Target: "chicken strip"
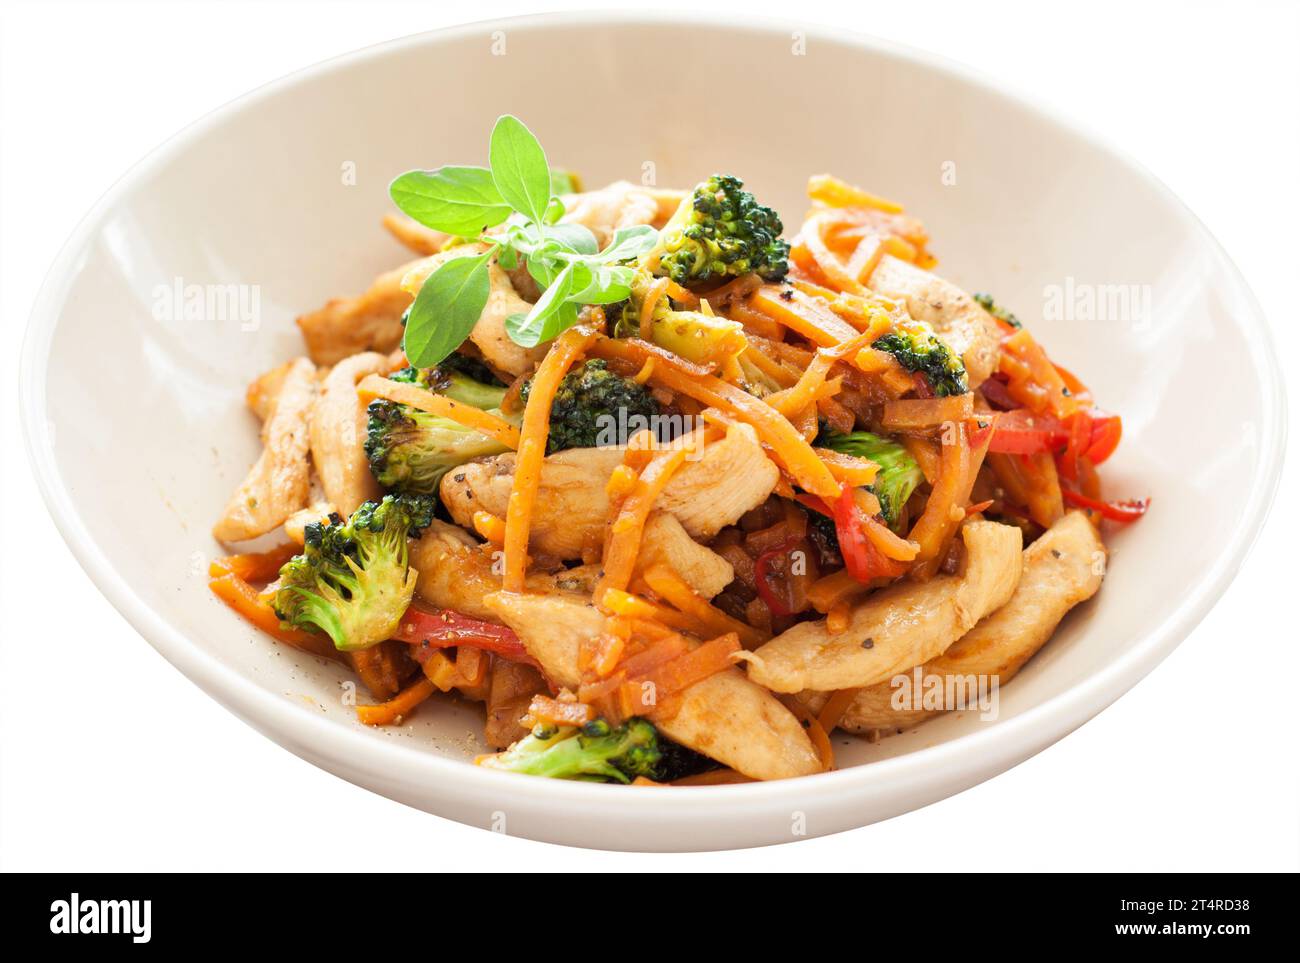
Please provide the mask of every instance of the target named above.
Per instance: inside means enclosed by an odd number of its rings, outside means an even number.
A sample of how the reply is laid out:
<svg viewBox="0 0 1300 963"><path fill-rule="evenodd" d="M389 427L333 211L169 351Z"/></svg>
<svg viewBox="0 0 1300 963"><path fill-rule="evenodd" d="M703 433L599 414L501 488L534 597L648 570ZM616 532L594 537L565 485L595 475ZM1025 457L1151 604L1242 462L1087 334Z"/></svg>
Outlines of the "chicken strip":
<svg viewBox="0 0 1300 963"><path fill-rule="evenodd" d="M806 689L831 690L869 686L939 655L989 613L1004 605L1013 593L1021 575L1021 531L1016 527L975 520L962 527L967 556L963 574L936 577L926 582L904 582L876 592L854 608L848 629L830 634L825 619L799 623L748 655L750 677L775 692L796 693Z"/></svg>
<svg viewBox="0 0 1300 963"><path fill-rule="evenodd" d="M692 538L707 539L764 501L775 487L780 472L764 453L751 427L733 424L725 437L705 447L698 460L687 460L674 475L655 504L655 509L673 514ZM530 547L538 553L565 559L581 558L584 548L601 542L610 507L605 488L611 474L623 461L621 447L569 449L545 458L530 531ZM444 476L440 488L442 500L458 524L471 528L474 511L486 511L504 518L513 481L516 454L511 452L462 465Z"/></svg>
<svg viewBox="0 0 1300 963"><path fill-rule="evenodd" d="M821 762L805 730L793 714L772 695L749 680L742 671L732 667L699 682L683 691L676 713L670 718L655 720L656 725L667 737L755 779L778 779L820 772ZM516 631L526 648L556 683L573 689L579 685L578 656L580 643L605 631L605 618L591 603L579 597L559 595L540 596L501 592L485 600L497 611L499 618Z"/></svg>
<svg viewBox="0 0 1300 963"><path fill-rule="evenodd" d="M307 457L309 438L309 415L316 396L315 366L307 358L298 358L285 374L272 412L262 427L263 451L228 503L213 531L214 537L223 542L242 541L260 536L282 524L292 514L306 505L309 492L309 465Z"/></svg>
<svg viewBox="0 0 1300 963"><path fill-rule="evenodd" d="M414 261L380 275L361 296L353 298L333 298L316 311L300 316L297 321L312 360L321 365L333 365L351 355L364 351L390 352L401 343L403 332L401 317L414 298L402 288L402 279L420 261Z"/></svg>
<svg viewBox="0 0 1300 963"><path fill-rule="evenodd" d="M673 214L686 194L679 190L663 190L651 187L640 187L625 181L619 181L597 190L562 197L566 212L560 222L581 224L591 230L602 249L607 245L617 229L639 225L651 225L660 229Z"/></svg>
<svg viewBox="0 0 1300 963"><path fill-rule="evenodd" d="M1063 517L1023 552L1023 576L1010 600L983 620L943 653L922 665L922 677L992 677L998 686L1005 685L1049 639L1070 608L1092 597L1100 588L1104 570L1105 548L1094 526L1081 513L1073 512ZM887 680L861 690L843 716L839 727L856 732L909 728L942 712L927 709L895 710L890 702L896 691Z"/></svg>
<svg viewBox="0 0 1300 963"><path fill-rule="evenodd" d="M489 264L489 298L468 339L478 348L487 364L498 371L513 376L528 372L539 363L550 347L546 343L530 349L517 344L509 338L504 324L511 315L528 312L533 306L519 295L507 274L493 257ZM414 263L401 281L403 288L412 298L432 273L449 260L485 253L486 245L476 243L461 245Z"/></svg>
<svg viewBox="0 0 1300 963"><path fill-rule="evenodd" d="M258 376L248 387L245 398L247 406L264 422L269 418L273 411L286 377L295 364L295 360L290 360Z"/></svg>
<svg viewBox="0 0 1300 963"><path fill-rule="evenodd" d="M394 238L414 253L427 257L438 253L449 240L451 236L427 227L404 215L390 212L382 220L383 225Z"/></svg>
<svg viewBox="0 0 1300 963"><path fill-rule="evenodd" d="M961 356L968 374L970 388L974 390L996 370L1001 333L995 321L969 294L950 282L932 273L889 255L884 255L868 281L872 290L901 302L913 318L929 323L942 340Z"/></svg>
<svg viewBox="0 0 1300 963"><path fill-rule="evenodd" d="M677 573L700 596L710 600L725 588L735 577L732 564L709 548L694 541L676 517L670 513L657 511L650 515L645 525L640 552L637 561L637 570L641 571L656 565L666 565Z"/></svg>
<svg viewBox="0 0 1300 963"><path fill-rule="evenodd" d="M341 514L348 518L362 502L381 497L381 489L371 473L364 449L367 417L355 386L365 375L386 373L389 369L387 356L374 352L364 352L345 359L336 364L325 378L312 411L310 427L311 456L327 500Z"/></svg>

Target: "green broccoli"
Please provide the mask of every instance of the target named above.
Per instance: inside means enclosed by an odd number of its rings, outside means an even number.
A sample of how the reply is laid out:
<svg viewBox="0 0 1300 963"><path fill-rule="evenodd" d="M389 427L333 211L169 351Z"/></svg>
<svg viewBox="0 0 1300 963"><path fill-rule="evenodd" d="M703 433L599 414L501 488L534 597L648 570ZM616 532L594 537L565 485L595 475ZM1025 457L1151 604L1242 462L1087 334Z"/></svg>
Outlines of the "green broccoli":
<svg viewBox="0 0 1300 963"><path fill-rule="evenodd" d="M994 317L1008 324L1013 328L1020 329L1022 325L1018 318L1011 312L999 306L989 293L975 293L972 298L986 311Z"/></svg>
<svg viewBox="0 0 1300 963"><path fill-rule="evenodd" d="M502 453L508 449L498 441L451 420L402 404L377 398L367 407L368 425L364 447L373 476L387 489L416 494L435 494L445 472L474 458ZM505 420L518 423L518 416L504 414L498 409L507 391L503 386L483 382L459 369L463 367L475 374L492 375L473 366L482 364L468 358L448 366L448 360L464 356L452 355L437 367L422 369L407 368L392 374L392 380L417 384L462 403L486 410Z"/></svg>
<svg viewBox="0 0 1300 963"><path fill-rule="evenodd" d="M481 765L506 771L552 778L627 783L639 776L658 781L667 781L700 771L713 765L709 760L660 736L654 725L642 718L632 718L616 728L603 719L597 719L579 728L537 726L531 734L504 751L483 759Z"/></svg>
<svg viewBox="0 0 1300 963"><path fill-rule="evenodd" d="M758 203L752 194L744 190L742 181L730 175L715 175L697 186L682 203L661 232L658 244L643 258L642 263L655 275L670 277L680 285L756 272L766 280L775 281L784 278L788 270L789 245L780 238L784 225L775 211Z"/></svg>
<svg viewBox="0 0 1300 963"><path fill-rule="evenodd" d="M823 432L817 439L817 445L843 453L868 459L876 463L880 469L874 482L868 488L880 501L882 518L893 528L901 519L903 509L914 490L925 478L915 459L909 454L904 446L888 438L864 431L843 434Z"/></svg>
<svg viewBox="0 0 1300 963"><path fill-rule="evenodd" d="M570 371L561 382L551 408L547 452L551 453L572 448L587 448L620 443L641 428L654 428L659 406L647 388L631 379L623 377L609 370L605 360L593 359ZM521 388L520 398L526 405L532 381L526 381Z"/></svg>
<svg viewBox="0 0 1300 963"><path fill-rule="evenodd" d="M306 525L304 551L287 562L280 570L273 606L285 627L326 632L339 650L352 651L368 648L392 636L411 601L418 575L408 564L408 537L416 537L432 522L434 503L429 497L388 494L379 502L365 502L346 523L336 513L327 522Z"/></svg>
<svg viewBox="0 0 1300 963"><path fill-rule="evenodd" d="M907 371L922 373L933 395L938 397L965 394L969 391L967 372L961 358L939 338L928 324L920 321L908 320L897 325L894 330L875 341L872 347L892 354Z"/></svg>

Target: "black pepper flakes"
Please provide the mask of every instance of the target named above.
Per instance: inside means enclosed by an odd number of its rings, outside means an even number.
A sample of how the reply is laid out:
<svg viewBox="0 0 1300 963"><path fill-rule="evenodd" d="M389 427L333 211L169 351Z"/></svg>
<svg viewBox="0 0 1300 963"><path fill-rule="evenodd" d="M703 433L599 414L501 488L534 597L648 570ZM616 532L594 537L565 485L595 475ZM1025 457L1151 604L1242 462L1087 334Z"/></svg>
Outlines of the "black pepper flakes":
<svg viewBox="0 0 1300 963"><path fill-rule="evenodd" d="M861 646L864 649L871 650L874 646L874 639L869 637L862 641Z"/></svg>

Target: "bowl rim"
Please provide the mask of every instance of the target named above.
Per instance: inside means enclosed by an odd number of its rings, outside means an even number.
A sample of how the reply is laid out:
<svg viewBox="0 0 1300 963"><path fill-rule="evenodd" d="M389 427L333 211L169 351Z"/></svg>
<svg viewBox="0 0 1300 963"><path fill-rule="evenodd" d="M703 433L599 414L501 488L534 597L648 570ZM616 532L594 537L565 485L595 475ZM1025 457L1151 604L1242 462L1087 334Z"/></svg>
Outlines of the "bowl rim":
<svg viewBox="0 0 1300 963"><path fill-rule="evenodd" d="M1007 83L961 63L896 42L830 26L755 16L740 26L719 14L585 11L491 19L408 35L332 57L277 78L208 112L155 147L114 182L77 224L45 275L28 320L20 361L20 415L28 455L46 506L69 549L98 589L143 638L201 689L286 748L341 774L360 765L387 773L399 783L418 782L421 793L443 794L450 785L459 796L532 796L544 805L618 808L619 818L655 811L736 814L736 806L771 807L796 803L811 790L847 798L886 785L894 791L964 782L968 786L1003 770L989 770L989 762L1011 766L1070 733L1137 683L1187 636L1224 594L1259 535L1279 485L1287 431L1285 391L1269 325L1247 281L1213 235L1186 205L1142 164L1080 123ZM47 368L67 281L87 245L120 198L215 126L248 107L334 71L382 58L404 49L461 38L490 29L543 32L574 27L609 26L622 29L677 23L755 34L800 31L810 39L920 66L1006 100L1134 171L1184 218L1189 228L1216 251L1247 309L1236 317L1248 337L1263 413L1259 436L1261 470L1251 481L1241 522L1213 563L1152 631L1109 664L1060 693L1012 717L944 742L885 759L808 778L693 788L691 793L663 793L652 787L620 786L617 792L593 783L523 779L431 753L416 751L294 706L195 645L138 597L90 535L56 465L46 405Z"/></svg>

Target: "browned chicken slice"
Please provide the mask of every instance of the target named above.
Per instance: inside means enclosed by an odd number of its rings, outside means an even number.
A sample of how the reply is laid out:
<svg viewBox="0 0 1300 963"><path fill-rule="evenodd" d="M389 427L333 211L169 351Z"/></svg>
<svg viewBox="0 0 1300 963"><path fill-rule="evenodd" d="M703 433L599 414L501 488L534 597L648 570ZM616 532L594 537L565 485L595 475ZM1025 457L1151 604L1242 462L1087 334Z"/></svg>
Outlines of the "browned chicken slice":
<svg viewBox="0 0 1300 963"><path fill-rule="evenodd" d="M567 212L560 220L565 223L581 224L591 230L602 248L608 244L617 229L641 225L663 226L672 215L685 195L683 191L637 186L625 181L617 181L601 189L562 197Z"/></svg>
<svg viewBox="0 0 1300 963"><path fill-rule="evenodd" d="M336 364L325 378L312 411L310 429L311 456L327 500L346 518L363 502L380 497L382 493L370 470L364 447L366 428L365 408L357 395L356 384L367 375L385 373L388 369L387 356L374 352L364 352L345 359Z"/></svg>
<svg viewBox="0 0 1300 963"><path fill-rule="evenodd" d="M306 504L309 491L309 465L307 456L309 440L309 415L316 396L315 366L306 358L298 358L285 374L272 412L262 427L263 451L228 503L213 531L214 538L227 542L247 540L269 532Z"/></svg>
<svg viewBox="0 0 1300 963"><path fill-rule="evenodd" d="M731 667L686 689L673 717L656 720L656 725L670 738L755 779L778 779L819 772L822 766L810 739L796 717L770 693L749 680L742 671ZM504 622L516 631L525 647L557 684L576 689L581 680L577 667L580 642L604 632L606 619L590 602L576 596L518 594L501 592L486 599Z"/></svg>
<svg viewBox="0 0 1300 963"><path fill-rule="evenodd" d="M548 693L548 688L542 675L534 667L496 658L493 662L486 703L485 741L493 748L500 750L527 736L530 731L520 721L527 711L534 695Z"/></svg>
<svg viewBox="0 0 1300 963"><path fill-rule="evenodd" d="M295 361L290 360L258 376L248 387L245 398L247 406L264 422L270 417L289 371L293 368Z"/></svg>
<svg viewBox="0 0 1300 963"><path fill-rule="evenodd" d="M1018 528L985 521L967 522L961 529L967 555L963 574L936 577L926 582L905 582L876 592L854 608L848 629L831 634L824 619L799 623L749 655L749 677L777 692L797 693L807 689L832 690L870 686L939 655L984 617L1009 601L1021 575L1021 533Z"/></svg>
<svg viewBox="0 0 1300 963"><path fill-rule="evenodd" d="M734 580L734 570L730 562L707 547L695 541L674 515L666 512L653 512L647 520L637 563L638 571L657 565L665 565L674 570L700 596L711 599Z"/></svg>
<svg viewBox="0 0 1300 963"><path fill-rule="evenodd" d="M412 543L409 563L418 573L416 593L421 599L439 608L451 609L471 617L500 622L499 616L484 602L485 596L499 591L501 587L500 555L493 557L470 535L458 527L435 519L421 537ZM528 573L526 584L531 591L576 593L588 597L600 575L599 566L580 566L551 574L539 572Z"/></svg>
<svg viewBox="0 0 1300 963"><path fill-rule="evenodd" d="M545 344L529 349L517 344L509 338L505 326L506 319L513 314L527 313L533 306L520 296L506 273L494 258L489 264L489 298L468 339L479 349L486 363L499 372L516 376L532 369L545 355L550 345ZM431 274L444 263L456 258L481 254L487 249L483 244L465 244L421 260L412 265L402 281L403 288L413 297Z"/></svg>
<svg viewBox="0 0 1300 963"><path fill-rule="evenodd" d="M923 677L983 677L995 679L999 686L1005 685L1046 642L1070 609L1093 596L1101 586L1106 550L1096 530L1082 513L1070 513L1061 519L1023 552L1023 573L1014 594L1006 604L988 616L942 654L922 665ZM895 710L890 702L896 691L887 680L861 690L843 716L840 727L850 731L893 730L911 727L941 712L927 709Z"/></svg>
<svg viewBox="0 0 1300 963"><path fill-rule="evenodd" d="M380 275L362 295L354 298L333 298L316 311L300 316L297 321L313 361L321 365L333 365L351 355L364 351L390 352L401 343L403 332L400 318L413 299L412 295L402 289L402 280L410 269L420 262L414 261Z"/></svg>
<svg viewBox="0 0 1300 963"><path fill-rule="evenodd" d="M678 469L655 504L655 508L674 515L693 539L707 539L764 501L775 486L780 472L764 453L751 427L735 424L724 438L707 446L698 460L688 460ZM530 546L535 552L565 559L581 558L584 547L600 543L610 507L605 487L611 474L622 462L622 448L569 449L546 457L530 532ZM463 465L445 475L441 484L441 497L457 523L470 528L474 512L483 510L504 518L513 481L515 453L507 453Z"/></svg>
<svg viewBox="0 0 1300 963"><path fill-rule="evenodd" d="M885 255L870 277L869 284L872 290L901 302L913 318L929 323L942 340L961 356L967 370L971 390L977 388L996 369L1001 333L997 324L969 294L950 282L932 273L889 255Z"/></svg>
<svg viewBox="0 0 1300 963"><path fill-rule="evenodd" d="M390 212L384 216L382 223L392 236L411 251L425 257L438 253L449 239L449 235L429 228L404 215Z"/></svg>

